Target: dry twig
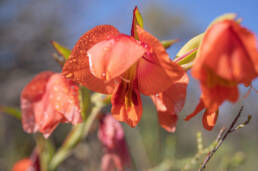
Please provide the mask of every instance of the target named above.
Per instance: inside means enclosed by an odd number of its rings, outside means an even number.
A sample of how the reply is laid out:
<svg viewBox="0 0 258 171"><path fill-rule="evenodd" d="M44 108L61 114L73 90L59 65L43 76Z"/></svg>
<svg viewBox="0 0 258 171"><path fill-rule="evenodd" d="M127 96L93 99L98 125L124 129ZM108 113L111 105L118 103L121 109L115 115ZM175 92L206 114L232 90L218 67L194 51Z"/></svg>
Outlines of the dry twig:
<svg viewBox="0 0 258 171"><path fill-rule="evenodd" d="M206 168L207 164L212 157L222 144L229 134L233 132L238 129L243 127L249 123L251 119L251 117L249 114L247 121L235 127L235 125L240 117L240 116L242 112L244 107L242 105L237 115L234 119L230 126L227 130L223 127L220 131L216 139L216 144L213 149L209 152L207 156L201 165L200 169L197 171L202 171Z"/></svg>

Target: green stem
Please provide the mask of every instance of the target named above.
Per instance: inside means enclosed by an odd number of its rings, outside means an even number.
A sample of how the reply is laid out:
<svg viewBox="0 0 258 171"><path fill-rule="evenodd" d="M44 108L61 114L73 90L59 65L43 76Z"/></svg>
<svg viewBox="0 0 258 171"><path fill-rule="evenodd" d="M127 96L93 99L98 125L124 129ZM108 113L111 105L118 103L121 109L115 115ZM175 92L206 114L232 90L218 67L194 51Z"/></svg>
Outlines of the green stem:
<svg viewBox="0 0 258 171"><path fill-rule="evenodd" d="M88 135L93 124L99 113L104 106L104 105L106 105L101 102L99 102L92 108L91 113L87 119L87 120L80 124L73 127L73 128L67 137L65 141L53 157L49 164L49 170L51 171L55 171L60 164L67 158L72 154L72 151L77 144L83 139L88 136Z"/></svg>

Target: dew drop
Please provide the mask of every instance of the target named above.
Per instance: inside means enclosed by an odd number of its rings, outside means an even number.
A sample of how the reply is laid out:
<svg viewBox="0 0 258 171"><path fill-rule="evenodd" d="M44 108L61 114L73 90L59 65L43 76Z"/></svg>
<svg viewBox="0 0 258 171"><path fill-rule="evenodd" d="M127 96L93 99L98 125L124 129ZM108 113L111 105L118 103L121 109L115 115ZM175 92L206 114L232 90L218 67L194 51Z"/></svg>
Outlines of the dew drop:
<svg viewBox="0 0 258 171"><path fill-rule="evenodd" d="M106 73L102 73L102 77L106 77Z"/></svg>
<svg viewBox="0 0 258 171"><path fill-rule="evenodd" d="M71 78L73 75L73 73L69 73L65 75L67 78Z"/></svg>
<svg viewBox="0 0 258 171"><path fill-rule="evenodd" d="M80 54L85 55L86 53L86 51L84 50L80 50Z"/></svg>

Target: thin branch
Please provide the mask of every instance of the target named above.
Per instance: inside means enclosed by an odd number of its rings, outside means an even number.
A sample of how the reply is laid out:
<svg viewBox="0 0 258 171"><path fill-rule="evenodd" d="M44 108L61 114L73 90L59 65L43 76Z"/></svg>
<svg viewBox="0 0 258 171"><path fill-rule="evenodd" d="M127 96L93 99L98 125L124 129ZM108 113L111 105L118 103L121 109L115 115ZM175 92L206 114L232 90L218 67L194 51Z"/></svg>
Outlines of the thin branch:
<svg viewBox="0 0 258 171"><path fill-rule="evenodd" d="M213 148L211 152L209 152L207 156L203 162L199 170L197 171L202 171L206 168L207 164L212 157L219 148L230 133L235 132L233 131L237 129L235 128L241 128L239 127L234 128L236 123L237 123L238 119L239 119L244 107L242 105L237 115L234 119L230 126L225 133L225 128L220 130L220 132L217 137L216 142L217 142L215 147ZM248 117L248 120L244 123L245 125L249 123L250 119L250 117Z"/></svg>

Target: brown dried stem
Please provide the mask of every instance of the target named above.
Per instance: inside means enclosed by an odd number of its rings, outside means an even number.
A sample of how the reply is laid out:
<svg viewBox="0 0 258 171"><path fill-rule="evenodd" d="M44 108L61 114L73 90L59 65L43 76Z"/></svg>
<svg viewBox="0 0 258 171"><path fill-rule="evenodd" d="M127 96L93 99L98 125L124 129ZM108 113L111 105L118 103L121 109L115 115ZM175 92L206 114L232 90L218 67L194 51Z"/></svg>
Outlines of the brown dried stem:
<svg viewBox="0 0 258 171"><path fill-rule="evenodd" d="M212 157L222 144L230 133L231 133L238 129L243 127L248 124L251 118L251 117L249 114L247 121L241 124L236 127L235 126L237 122L240 117L244 107L242 105L238 113L232 122L229 128L228 128L226 132L224 126L220 131L216 139L216 144L213 149L209 152L207 156L201 165L200 169L197 171L202 171L206 168L207 164Z"/></svg>

